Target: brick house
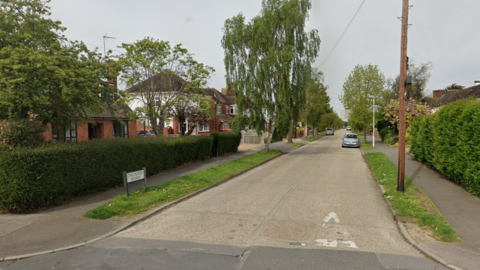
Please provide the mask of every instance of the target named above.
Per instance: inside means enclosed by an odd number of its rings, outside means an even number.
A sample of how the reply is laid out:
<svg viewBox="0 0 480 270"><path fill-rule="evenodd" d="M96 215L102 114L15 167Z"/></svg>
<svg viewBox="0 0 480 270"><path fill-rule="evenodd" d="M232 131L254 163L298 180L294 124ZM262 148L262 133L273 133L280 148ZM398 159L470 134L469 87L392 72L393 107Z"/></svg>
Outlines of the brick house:
<svg viewBox="0 0 480 270"><path fill-rule="evenodd" d="M72 126L64 126L54 127L50 124L48 124L48 129L44 134L46 141L61 142L82 141L105 138L137 138L137 127L135 121L131 121L127 114L131 109L127 106L112 106L112 111L108 108L107 104L103 104L103 111L100 113L92 113L89 115L92 119L85 122L78 122L72 121Z"/></svg>
<svg viewBox="0 0 480 270"><path fill-rule="evenodd" d="M232 129L230 124L231 120L237 116L237 107L235 103L235 96L233 93L229 93L226 88L222 88L222 92L220 92L214 88L205 88L203 90L207 96L211 99L210 111L212 115L212 119L210 119L208 125L200 126L198 132L199 135L208 134L215 131L228 131Z"/></svg>

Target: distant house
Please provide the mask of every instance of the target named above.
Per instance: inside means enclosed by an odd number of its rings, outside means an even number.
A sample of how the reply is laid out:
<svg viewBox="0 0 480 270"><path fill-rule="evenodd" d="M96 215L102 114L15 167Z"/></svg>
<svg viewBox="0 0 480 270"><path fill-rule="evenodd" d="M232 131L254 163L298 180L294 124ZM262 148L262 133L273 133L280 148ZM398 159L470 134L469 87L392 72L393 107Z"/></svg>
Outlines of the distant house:
<svg viewBox="0 0 480 270"><path fill-rule="evenodd" d="M433 111L436 111L443 106L454 101L464 99L470 98L475 96L480 98L480 81L475 81L475 85L471 87L463 89L434 90L433 93L434 107Z"/></svg>
<svg viewBox="0 0 480 270"><path fill-rule="evenodd" d="M48 123L48 128L44 135L47 141L60 142L82 141L105 138L137 138L137 128L134 120L132 122L127 114L132 110L127 106L112 106L112 110L108 109L108 104L104 103L102 112L98 113L92 113L88 116L92 119L85 122L80 122L72 121L71 126L53 126Z"/></svg>
<svg viewBox="0 0 480 270"><path fill-rule="evenodd" d="M231 126L230 122L237 116L237 106L235 103L235 94L228 92L226 88L222 88L222 92L220 92L214 88L204 88L203 91L210 97L211 101L211 109L212 119L209 120L208 126L205 125L199 128L199 134L208 134L215 131L231 131Z"/></svg>
<svg viewBox="0 0 480 270"><path fill-rule="evenodd" d="M210 110L212 117L206 124L196 124L192 133L194 135L207 135L214 131L226 131L231 130L230 122L237 114L237 107L235 103L235 95L228 92L225 87L221 92L213 88L203 88L203 94L211 100ZM176 89L184 87L189 83L174 74L159 74L127 90L136 96L128 105L134 110L139 107L145 106L147 101L153 101L157 104L165 103L178 93L171 89L171 84ZM192 127L188 120L181 124L175 117L171 117L166 120L163 132L164 136L171 135L180 135L180 125L184 125L186 131L186 126ZM137 129L152 130L150 121L144 116L145 120L137 121L136 125ZM146 85L151 86L152 84L155 91L151 91L151 94L147 95Z"/></svg>

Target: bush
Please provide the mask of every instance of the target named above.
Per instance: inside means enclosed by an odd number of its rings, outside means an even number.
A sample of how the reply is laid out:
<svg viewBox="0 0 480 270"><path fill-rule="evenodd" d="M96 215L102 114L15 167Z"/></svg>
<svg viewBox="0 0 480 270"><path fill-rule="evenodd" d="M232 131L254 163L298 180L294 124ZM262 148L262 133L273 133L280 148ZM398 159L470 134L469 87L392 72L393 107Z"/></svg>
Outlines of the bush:
<svg viewBox="0 0 480 270"><path fill-rule="evenodd" d="M480 103L473 100L460 100L449 104L444 107L437 113L432 115L419 117L414 122L412 126L412 145L410 151L415 157L418 160L429 164L446 176L462 186L468 191L476 195L480 195L480 136L478 127L480 126Z"/></svg>
<svg viewBox="0 0 480 270"><path fill-rule="evenodd" d="M0 152L0 207L10 212L32 212L39 208L64 202L75 196L84 195L114 187L123 185L122 171L135 171L146 167L149 176L174 169L184 164L206 159L210 156L213 143L213 138L209 136L192 136L190 137L164 137L128 139L108 139L89 141L77 143L53 144L41 148L31 149L24 148Z"/></svg>
<svg viewBox="0 0 480 270"><path fill-rule="evenodd" d="M23 119L19 120L11 120L0 122L0 149L12 149L16 147L35 147L41 145L45 143L45 138L42 133L45 132L45 126L41 125L41 123L37 121L32 121L29 119Z"/></svg>
<svg viewBox="0 0 480 270"><path fill-rule="evenodd" d="M222 156L228 153L237 152L240 142L242 137L240 132L232 131L227 132L213 132L209 135L213 138L213 144L212 151L211 155L215 157L216 156Z"/></svg>

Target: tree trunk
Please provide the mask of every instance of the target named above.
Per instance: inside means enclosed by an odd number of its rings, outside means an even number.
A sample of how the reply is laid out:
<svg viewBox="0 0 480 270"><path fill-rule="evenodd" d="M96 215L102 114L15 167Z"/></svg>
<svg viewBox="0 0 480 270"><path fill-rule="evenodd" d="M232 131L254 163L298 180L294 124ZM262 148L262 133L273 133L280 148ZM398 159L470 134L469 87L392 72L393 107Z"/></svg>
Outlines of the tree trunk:
<svg viewBox="0 0 480 270"><path fill-rule="evenodd" d="M273 134L275 130L275 118L277 110L277 106L275 104L275 108L273 113L271 117L271 125L270 125L268 137L267 142L266 142L264 151L267 152L269 152L269 148L272 138Z"/></svg>
<svg viewBox="0 0 480 270"><path fill-rule="evenodd" d="M367 142L367 138L366 140L367 134L367 125L368 124L364 123L363 134L364 132L364 142Z"/></svg>
<svg viewBox="0 0 480 270"><path fill-rule="evenodd" d="M288 137L287 143L293 143L293 134L294 130L293 132L294 126L294 119L291 120L291 121Z"/></svg>

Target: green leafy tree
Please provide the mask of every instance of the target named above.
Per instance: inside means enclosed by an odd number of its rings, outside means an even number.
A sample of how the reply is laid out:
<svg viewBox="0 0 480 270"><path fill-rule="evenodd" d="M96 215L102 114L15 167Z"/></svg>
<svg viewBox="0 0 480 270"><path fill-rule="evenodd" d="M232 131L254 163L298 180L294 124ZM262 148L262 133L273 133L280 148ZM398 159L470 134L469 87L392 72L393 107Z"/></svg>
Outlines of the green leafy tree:
<svg viewBox="0 0 480 270"><path fill-rule="evenodd" d="M265 147L265 151L269 151L269 145L278 124L286 125L287 129L290 124L290 120L296 118L305 101L305 90L308 82L309 68L317 55L319 49L320 39L316 30L306 32L305 25L311 6L310 0L263 0L261 14L252 19L249 23L245 23L245 17L241 14L226 20L223 30L224 34L222 44L225 54L224 60L227 73L226 78L227 85L232 85L236 95L236 101L240 114L246 113L243 118L248 126L253 127L259 132L265 131L268 125L268 137ZM281 130L285 130L282 125Z"/></svg>
<svg viewBox="0 0 480 270"><path fill-rule="evenodd" d="M324 76L322 72L316 69L313 69L310 83L306 90L306 102L301 115L301 119L312 126L318 128L320 127L321 117L326 113L331 111L330 104L330 98L327 93L328 88L324 83Z"/></svg>
<svg viewBox="0 0 480 270"><path fill-rule="evenodd" d="M343 86L343 91L340 99L345 109L350 110L350 119L355 127L363 129L365 142L366 140L366 129L369 127L373 120L373 100L375 97L375 104L379 104L384 96L384 90L385 78L383 74L376 65L369 64L364 66L357 65L347 78Z"/></svg>
<svg viewBox="0 0 480 270"><path fill-rule="evenodd" d="M426 86L431 76L430 72L433 66L431 62L423 63L418 66L412 61L408 65L407 75L412 76L412 84L406 87L406 100L411 98L415 100L424 102L425 96L424 90L426 89ZM399 91L399 74L395 79L391 79L391 78L387 80L387 85L389 89L388 94L386 97L385 104L389 102L392 99L398 99Z"/></svg>
<svg viewBox="0 0 480 270"><path fill-rule="evenodd" d="M194 60L192 55L179 44L172 48L168 41L161 41L148 37L131 44L121 44L126 53L119 55L116 63L121 73L121 77L129 89L127 99L139 102L141 106L136 108L137 115L145 116L150 122L155 134L163 134L164 124L169 117L176 117L180 123L184 123L189 118L193 127L195 123L204 124L203 119L211 113L207 110L203 113L205 98L201 97L201 88L205 86L214 69ZM181 135L185 135L185 130L181 124Z"/></svg>
<svg viewBox="0 0 480 270"><path fill-rule="evenodd" d="M54 21L48 18L49 12L48 1L32 0L4 0L0 5L0 116L16 123L24 123L20 120L34 118L44 124L50 123L54 125L70 125L72 121L79 121L88 119L91 112L102 112L102 102L110 102L116 90L106 82L110 77L106 63L101 62L101 55L94 51L89 51L82 42L67 40L63 35L64 28L59 21Z"/></svg>

